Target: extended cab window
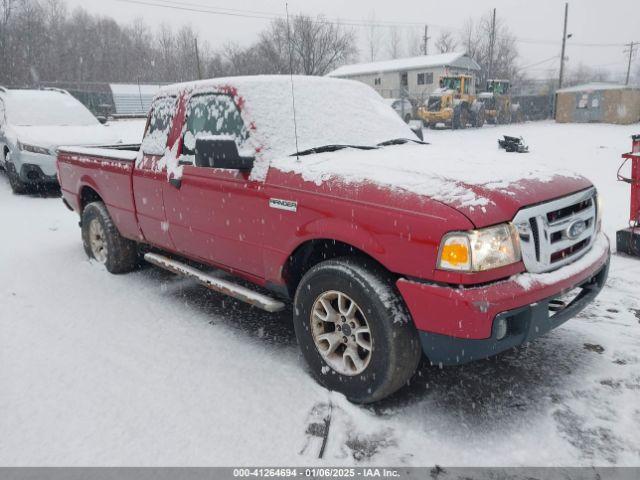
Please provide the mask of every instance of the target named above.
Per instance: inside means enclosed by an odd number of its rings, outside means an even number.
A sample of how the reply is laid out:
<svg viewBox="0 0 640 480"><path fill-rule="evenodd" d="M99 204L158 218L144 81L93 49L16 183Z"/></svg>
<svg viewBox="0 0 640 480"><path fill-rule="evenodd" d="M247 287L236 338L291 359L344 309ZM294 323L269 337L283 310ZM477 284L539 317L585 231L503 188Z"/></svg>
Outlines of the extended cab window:
<svg viewBox="0 0 640 480"><path fill-rule="evenodd" d="M207 94L194 96L189 103L187 112L186 127L184 135L182 153L183 161L194 161L196 139L202 136L213 135L226 135L234 137L239 148L248 140L248 133L240 113L232 97L225 94Z"/></svg>
<svg viewBox="0 0 640 480"><path fill-rule="evenodd" d="M146 134L142 144L142 149L143 153L151 155L163 155L166 149L168 137L174 115L177 100L176 97L161 97L156 100L152 106L151 114Z"/></svg>

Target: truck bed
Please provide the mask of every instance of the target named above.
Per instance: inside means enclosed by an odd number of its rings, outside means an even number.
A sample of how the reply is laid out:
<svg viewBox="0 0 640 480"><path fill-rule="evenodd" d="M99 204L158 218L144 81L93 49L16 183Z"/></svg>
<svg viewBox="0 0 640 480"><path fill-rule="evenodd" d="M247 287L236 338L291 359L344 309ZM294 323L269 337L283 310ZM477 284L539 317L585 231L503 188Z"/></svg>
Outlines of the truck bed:
<svg viewBox="0 0 640 480"><path fill-rule="evenodd" d="M63 146L58 149L57 167L62 196L65 202L76 212L81 212L85 204L100 197L107 207L110 214L123 236L135 239L139 236L132 185L132 175L140 145L116 145L112 146L89 147L79 146Z"/></svg>

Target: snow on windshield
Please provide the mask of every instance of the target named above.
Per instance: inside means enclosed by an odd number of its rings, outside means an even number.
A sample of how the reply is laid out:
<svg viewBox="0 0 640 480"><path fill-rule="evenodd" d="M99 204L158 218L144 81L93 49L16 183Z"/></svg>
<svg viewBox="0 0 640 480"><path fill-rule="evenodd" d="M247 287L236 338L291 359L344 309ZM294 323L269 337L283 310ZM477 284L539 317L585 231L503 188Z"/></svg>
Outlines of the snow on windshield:
<svg viewBox="0 0 640 480"><path fill-rule="evenodd" d="M18 126L87 126L94 125L99 123L90 111L81 103L70 95L55 91L11 91L7 97L7 119L10 124Z"/></svg>
<svg viewBox="0 0 640 480"><path fill-rule="evenodd" d="M287 76L256 76L210 80L168 87L164 91L175 92L188 88L195 93L230 88L237 89L237 98L242 98L242 115L246 125L255 125L251 132L251 141L262 157L270 159L296 154L296 142L295 131L297 126L298 151L328 145L340 144L355 145L372 145L395 138L416 138L410 129L373 89L359 82L315 77L293 76L293 87L295 98L296 126L294 122L291 79Z"/></svg>

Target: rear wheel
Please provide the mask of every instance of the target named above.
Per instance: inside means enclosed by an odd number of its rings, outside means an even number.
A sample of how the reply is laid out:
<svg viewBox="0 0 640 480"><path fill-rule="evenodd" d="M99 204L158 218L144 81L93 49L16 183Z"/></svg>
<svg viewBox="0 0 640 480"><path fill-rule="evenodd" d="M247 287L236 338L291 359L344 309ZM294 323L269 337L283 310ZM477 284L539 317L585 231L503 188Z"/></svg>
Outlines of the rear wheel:
<svg viewBox="0 0 640 480"><path fill-rule="evenodd" d="M370 403L381 399L393 393L403 386L414 374L421 356L421 349L417 332L401 299L393 288L393 279L380 268L363 260L351 258L324 261L313 267L302 279L295 296L294 323L297 338L303 355L315 379L325 387L342 393L350 400L357 403Z"/></svg>
<svg viewBox="0 0 640 480"><path fill-rule="evenodd" d="M485 122L485 115L486 115L484 106L481 104L474 108L473 117L473 123L474 127L478 128L482 128Z"/></svg>
<svg viewBox="0 0 640 480"><path fill-rule="evenodd" d="M104 265L110 273L126 273L135 269L139 262L139 258L136 243L121 236L111 218L106 207L103 202L93 202L86 206L82 214L82 238L85 251L89 257Z"/></svg>

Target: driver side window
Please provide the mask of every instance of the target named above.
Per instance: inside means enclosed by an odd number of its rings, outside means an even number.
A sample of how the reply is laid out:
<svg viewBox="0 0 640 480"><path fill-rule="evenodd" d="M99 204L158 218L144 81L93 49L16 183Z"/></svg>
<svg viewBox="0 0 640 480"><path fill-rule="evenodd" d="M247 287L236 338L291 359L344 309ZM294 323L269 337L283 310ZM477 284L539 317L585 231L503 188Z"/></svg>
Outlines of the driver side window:
<svg viewBox="0 0 640 480"><path fill-rule="evenodd" d="M185 162L194 163L196 140L201 137L223 135L234 137L239 149L247 140L249 136L240 113L232 97L225 94L208 94L195 96L190 100L187 111L186 127L184 135L181 160Z"/></svg>

